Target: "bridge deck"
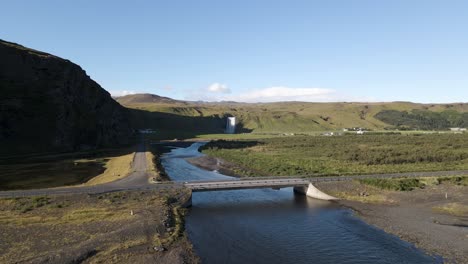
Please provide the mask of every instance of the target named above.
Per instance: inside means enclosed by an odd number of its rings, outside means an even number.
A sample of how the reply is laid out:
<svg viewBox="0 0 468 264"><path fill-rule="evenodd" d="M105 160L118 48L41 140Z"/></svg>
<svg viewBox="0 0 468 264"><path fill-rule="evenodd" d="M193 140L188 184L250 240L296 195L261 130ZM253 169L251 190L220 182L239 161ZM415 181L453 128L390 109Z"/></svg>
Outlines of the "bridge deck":
<svg viewBox="0 0 468 264"><path fill-rule="evenodd" d="M187 182L183 185L191 189L195 192L205 191L226 190L246 189L267 188L280 188L300 186L306 186L311 182L308 179L292 178L289 179L272 179L250 180L243 180L221 181L209 181Z"/></svg>
<svg viewBox="0 0 468 264"><path fill-rule="evenodd" d="M404 173L382 174L361 175L345 176L335 176L319 177L299 178L277 177L249 178L230 180L198 181L185 182L184 185L196 192L205 191L228 190L244 189L267 188L280 188L301 186L305 186L311 183L334 181L346 181L359 179L376 178L386 179L390 178L413 177L417 178L422 177L438 177L443 176L464 175L468 174L468 170L463 170L459 171L448 171L426 172L414 172Z"/></svg>

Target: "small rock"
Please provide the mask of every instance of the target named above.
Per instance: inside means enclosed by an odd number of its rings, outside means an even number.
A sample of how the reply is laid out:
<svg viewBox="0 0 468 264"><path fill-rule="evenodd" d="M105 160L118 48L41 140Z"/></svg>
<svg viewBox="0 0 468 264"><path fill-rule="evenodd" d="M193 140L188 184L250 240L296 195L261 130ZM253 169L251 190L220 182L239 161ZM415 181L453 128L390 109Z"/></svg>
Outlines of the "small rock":
<svg viewBox="0 0 468 264"><path fill-rule="evenodd" d="M155 246L154 249L157 253L158 252L166 251L166 248L165 248L161 246Z"/></svg>

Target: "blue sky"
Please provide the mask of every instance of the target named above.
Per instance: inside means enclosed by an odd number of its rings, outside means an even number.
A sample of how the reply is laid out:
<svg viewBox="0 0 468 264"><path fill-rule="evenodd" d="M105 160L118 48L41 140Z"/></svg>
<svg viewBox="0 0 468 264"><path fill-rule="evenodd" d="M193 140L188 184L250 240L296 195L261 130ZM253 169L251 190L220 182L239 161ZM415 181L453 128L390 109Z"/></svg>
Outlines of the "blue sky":
<svg viewBox="0 0 468 264"><path fill-rule="evenodd" d="M292 100L311 101L393 101L436 102L468 102L468 1L393 0L389 1L360 0L298 1L205 1L201 0L193 1L27 1L2 1L0 12L0 38L54 54L77 63L95 80L114 95L129 93L146 92L180 99L203 100L272 101Z"/></svg>

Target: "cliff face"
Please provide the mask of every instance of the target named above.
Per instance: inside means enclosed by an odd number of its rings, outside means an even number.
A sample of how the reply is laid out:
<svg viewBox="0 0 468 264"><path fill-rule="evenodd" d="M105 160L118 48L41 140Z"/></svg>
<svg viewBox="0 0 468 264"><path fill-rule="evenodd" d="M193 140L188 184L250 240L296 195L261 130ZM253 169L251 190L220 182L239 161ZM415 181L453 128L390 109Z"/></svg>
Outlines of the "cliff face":
<svg viewBox="0 0 468 264"><path fill-rule="evenodd" d="M102 147L114 146L128 143L132 134L132 129L130 124L127 110L111 98L110 94L94 81L77 65L67 60L45 53L26 48L16 44L0 40L0 155L7 155L24 154L34 152L71 151Z"/></svg>

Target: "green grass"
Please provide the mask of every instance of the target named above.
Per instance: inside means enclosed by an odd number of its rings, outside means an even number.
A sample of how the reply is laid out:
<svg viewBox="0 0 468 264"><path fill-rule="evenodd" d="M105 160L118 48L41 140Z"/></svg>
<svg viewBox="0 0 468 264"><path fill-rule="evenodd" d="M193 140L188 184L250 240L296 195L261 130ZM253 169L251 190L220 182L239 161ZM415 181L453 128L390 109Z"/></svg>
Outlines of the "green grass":
<svg viewBox="0 0 468 264"><path fill-rule="evenodd" d="M444 205L431 208L436 212L438 212L452 215L457 216L468 216L468 205L464 204L456 203L449 203Z"/></svg>
<svg viewBox="0 0 468 264"><path fill-rule="evenodd" d="M143 102L139 103L123 97L120 102L125 106L133 109L133 121L135 127L149 127L159 130L179 133L183 131L192 133L186 137L193 137L204 134L222 134L225 127L225 117L230 116L235 116L239 124L239 132L270 133L308 133L316 131L338 131L344 128L361 127L373 130L383 130L390 127L395 127L392 122L386 123L375 116L379 113L390 110L399 111L423 111L431 113L439 113L444 112L457 113L468 112L468 104L460 104L428 105L405 102L379 103L323 103L289 102L248 104L244 103L204 103L175 101L171 103L165 102ZM453 116L442 115L449 119Z"/></svg>
<svg viewBox="0 0 468 264"><path fill-rule="evenodd" d="M349 135L332 137L318 136L301 136L260 139L250 139L230 141L218 141L210 142L202 148L202 152L211 156L219 157L252 170L243 174L247 176L267 176L271 175L286 176L296 176L316 174L333 175L342 175L384 173L420 171L436 171L468 169L468 135L444 134L410 135L382 134L378 135Z"/></svg>
<svg viewBox="0 0 468 264"><path fill-rule="evenodd" d="M37 197L22 198L16 199L17 203L17 207L15 209L21 212L21 213L25 213L30 211L36 208L39 208L44 206L50 204L50 199L49 197L41 196L35 196Z"/></svg>
<svg viewBox="0 0 468 264"><path fill-rule="evenodd" d="M376 114L375 117L382 121L391 125L395 128L404 129L404 130L423 129L427 130L434 129L442 130L452 127L468 127L468 112L459 112L452 110L447 110L440 112L435 112L427 110L421 110L415 109L411 111L383 110Z"/></svg>
<svg viewBox="0 0 468 264"><path fill-rule="evenodd" d="M468 177L466 176L458 176L454 177L441 177L437 178L437 182L438 184L447 183L463 186L468 186Z"/></svg>
<svg viewBox="0 0 468 264"><path fill-rule="evenodd" d="M377 187L383 189L397 191L410 191L419 188L423 188L425 185L418 179L413 178L393 179L378 179L370 178L368 179L363 179L359 180L360 183Z"/></svg>
<svg viewBox="0 0 468 264"><path fill-rule="evenodd" d="M265 133L243 133L241 134L207 134L197 135L196 137L197 139L216 140L222 139L225 140L233 140L252 139L258 139L273 138L278 137L293 136L291 135L276 134L270 133L271 134Z"/></svg>

